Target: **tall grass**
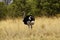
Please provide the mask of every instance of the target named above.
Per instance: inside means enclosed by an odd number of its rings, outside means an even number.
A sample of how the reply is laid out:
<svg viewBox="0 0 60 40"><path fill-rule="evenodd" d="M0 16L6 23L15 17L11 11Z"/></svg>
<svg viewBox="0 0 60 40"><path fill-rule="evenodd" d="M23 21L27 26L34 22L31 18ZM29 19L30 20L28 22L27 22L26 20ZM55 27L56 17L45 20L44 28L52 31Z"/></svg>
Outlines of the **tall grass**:
<svg viewBox="0 0 60 40"><path fill-rule="evenodd" d="M23 18L18 18L14 20L13 19L9 19L0 21L0 40L60 40L60 18L46 18L42 17L44 18L36 18L35 24L33 25L33 29L28 28L28 26L23 24L22 19Z"/></svg>

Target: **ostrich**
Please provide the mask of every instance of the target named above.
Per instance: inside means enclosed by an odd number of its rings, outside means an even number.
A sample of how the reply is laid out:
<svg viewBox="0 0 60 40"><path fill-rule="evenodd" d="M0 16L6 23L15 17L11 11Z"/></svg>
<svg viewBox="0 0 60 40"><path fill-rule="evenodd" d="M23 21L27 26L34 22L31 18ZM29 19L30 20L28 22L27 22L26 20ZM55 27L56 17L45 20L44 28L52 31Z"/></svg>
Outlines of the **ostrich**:
<svg viewBox="0 0 60 40"><path fill-rule="evenodd" d="M32 29L32 25L34 25L35 19L33 15L27 15L26 17L24 10L23 13L23 21L25 25L29 25L27 26Z"/></svg>

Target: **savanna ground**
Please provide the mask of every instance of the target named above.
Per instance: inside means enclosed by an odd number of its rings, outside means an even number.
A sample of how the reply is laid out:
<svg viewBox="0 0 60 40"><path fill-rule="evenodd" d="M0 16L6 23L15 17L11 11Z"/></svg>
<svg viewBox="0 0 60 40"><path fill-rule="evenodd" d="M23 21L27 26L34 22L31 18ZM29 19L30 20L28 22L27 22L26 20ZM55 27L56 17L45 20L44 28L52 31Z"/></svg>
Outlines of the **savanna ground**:
<svg viewBox="0 0 60 40"><path fill-rule="evenodd" d="M40 18L36 18L35 25L34 23L33 29L29 29L28 26L24 25L22 21L22 18L18 18L13 20L14 19L9 19L0 21L0 40L60 40L60 18L55 18L57 17L53 18L49 18L44 17Z"/></svg>

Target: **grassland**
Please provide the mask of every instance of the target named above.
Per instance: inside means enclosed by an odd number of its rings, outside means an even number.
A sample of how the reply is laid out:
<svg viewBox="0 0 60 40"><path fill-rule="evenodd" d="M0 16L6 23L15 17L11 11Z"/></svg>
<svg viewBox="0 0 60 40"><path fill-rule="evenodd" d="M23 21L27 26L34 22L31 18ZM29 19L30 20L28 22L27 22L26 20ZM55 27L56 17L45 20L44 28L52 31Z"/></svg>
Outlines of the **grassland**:
<svg viewBox="0 0 60 40"><path fill-rule="evenodd" d="M28 28L28 26L23 24L22 19L23 18L19 18L12 20L14 19L9 19L0 21L0 40L60 40L60 18L47 18L43 17L41 18L36 18L35 25L34 23L33 29Z"/></svg>

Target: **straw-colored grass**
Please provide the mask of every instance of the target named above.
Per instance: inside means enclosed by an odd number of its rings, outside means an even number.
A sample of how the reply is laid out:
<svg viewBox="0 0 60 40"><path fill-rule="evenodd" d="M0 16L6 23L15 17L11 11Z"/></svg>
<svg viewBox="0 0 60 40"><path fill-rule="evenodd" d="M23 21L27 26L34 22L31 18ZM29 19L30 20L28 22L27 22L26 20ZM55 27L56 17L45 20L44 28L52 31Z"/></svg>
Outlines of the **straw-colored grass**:
<svg viewBox="0 0 60 40"><path fill-rule="evenodd" d="M23 21L22 23L22 18L19 19L19 18L13 20L11 19L4 20L0 21L0 40L60 40L60 18L48 18L42 17L44 18L36 18L35 24L34 25L32 29L28 28L28 26L26 25L24 25Z"/></svg>

